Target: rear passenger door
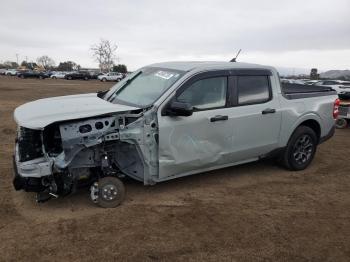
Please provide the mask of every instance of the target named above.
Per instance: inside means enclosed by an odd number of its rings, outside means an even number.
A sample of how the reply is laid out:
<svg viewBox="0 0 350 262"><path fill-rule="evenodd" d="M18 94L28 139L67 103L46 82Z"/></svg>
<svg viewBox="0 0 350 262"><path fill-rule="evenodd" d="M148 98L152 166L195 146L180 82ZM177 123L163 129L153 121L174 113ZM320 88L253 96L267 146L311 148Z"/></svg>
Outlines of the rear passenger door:
<svg viewBox="0 0 350 262"><path fill-rule="evenodd" d="M235 153L232 158L234 162L252 159L267 154L278 146L280 132L281 118L281 113L279 110L279 101L277 95L277 90L272 88L271 81L272 81L271 72L267 70L247 70L247 72L233 72L230 78L231 87L233 95L231 102L233 106L232 111L233 111L234 135L234 149Z"/></svg>

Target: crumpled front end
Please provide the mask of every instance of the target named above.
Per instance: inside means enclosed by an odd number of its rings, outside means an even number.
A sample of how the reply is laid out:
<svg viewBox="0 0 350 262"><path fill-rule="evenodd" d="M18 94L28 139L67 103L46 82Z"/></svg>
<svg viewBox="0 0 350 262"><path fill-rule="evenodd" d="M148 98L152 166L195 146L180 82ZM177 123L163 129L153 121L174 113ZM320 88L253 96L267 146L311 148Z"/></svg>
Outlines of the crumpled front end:
<svg viewBox="0 0 350 262"><path fill-rule="evenodd" d="M22 127L18 127L17 136L15 148L15 153L13 157L13 161L15 176L13 183L16 190L22 189L26 191L39 192L43 191L44 188L42 184L41 178L52 174L52 160L44 157L42 142L42 131L38 130L34 130Z"/></svg>
<svg viewBox="0 0 350 262"><path fill-rule="evenodd" d="M15 173L14 184L15 189L41 193L51 196L67 195L74 192L78 187L90 185L100 178L106 176L115 176L119 177L128 176L147 184L154 184L158 175L157 144L158 128L155 111L151 110L147 111L138 110L136 111L126 112L91 118L53 123L40 130L19 127L16 142L14 160L14 169Z"/></svg>

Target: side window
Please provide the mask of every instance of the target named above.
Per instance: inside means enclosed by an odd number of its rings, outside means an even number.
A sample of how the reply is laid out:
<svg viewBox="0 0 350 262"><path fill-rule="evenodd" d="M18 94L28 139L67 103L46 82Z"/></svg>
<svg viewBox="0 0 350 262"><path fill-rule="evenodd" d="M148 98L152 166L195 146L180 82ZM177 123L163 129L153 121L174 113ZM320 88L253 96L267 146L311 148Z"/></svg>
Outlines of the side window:
<svg viewBox="0 0 350 262"><path fill-rule="evenodd" d="M178 101L190 103L194 108L199 110L215 108L224 107L226 104L227 80L227 77L212 77L214 78L209 78L196 81L184 90L177 98Z"/></svg>
<svg viewBox="0 0 350 262"><path fill-rule="evenodd" d="M271 93L270 95L270 90L269 81L267 76L238 76L237 84L238 92L238 104L240 105L260 103L266 102L270 99Z"/></svg>

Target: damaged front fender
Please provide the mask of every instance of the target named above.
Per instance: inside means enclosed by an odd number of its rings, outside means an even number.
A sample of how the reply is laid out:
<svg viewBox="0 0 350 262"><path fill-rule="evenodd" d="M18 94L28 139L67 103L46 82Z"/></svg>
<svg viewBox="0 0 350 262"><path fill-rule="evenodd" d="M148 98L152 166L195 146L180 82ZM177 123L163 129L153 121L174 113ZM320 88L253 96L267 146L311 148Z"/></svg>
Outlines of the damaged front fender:
<svg viewBox="0 0 350 262"><path fill-rule="evenodd" d="M147 184L154 184L158 175L157 146L157 141L158 131L155 111L151 110L144 112L119 114L112 116L101 117L59 124L59 128L62 144L62 152L53 158L54 168L56 170L96 167L103 166L102 160L107 156L113 168L124 174Z"/></svg>

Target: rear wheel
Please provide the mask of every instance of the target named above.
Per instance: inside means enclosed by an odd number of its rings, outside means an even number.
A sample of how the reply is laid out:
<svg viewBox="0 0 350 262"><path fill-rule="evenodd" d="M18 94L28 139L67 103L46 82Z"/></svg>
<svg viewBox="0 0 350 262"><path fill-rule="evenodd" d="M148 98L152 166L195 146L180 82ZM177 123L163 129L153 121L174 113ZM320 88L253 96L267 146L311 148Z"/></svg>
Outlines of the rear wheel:
<svg viewBox="0 0 350 262"><path fill-rule="evenodd" d="M55 76L53 76L52 79L57 79L57 77Z"/></svg>
<svg viewBox="0 0 350 262"><path fill-rule="evenodd" d="M20 78L23 79L25 78L24 75L20 75Z"/></svg>
<svg viewBox="0 0 350 262"><path fill-rule="evenodd" d="M104 177L100 179L98 179L100 180L91 187L96 189L95 190L97 196L95 199L92 199L96 204L104 208L112 208L117 206L121 204L123 201L125 197L125 187L121 180L116 177Z"/></svg>
<svg viewBox="0 0 350 262"><path fill-rule="evenodd" d="M101 78L103 79L100 81L105 82L108 80L106 78Z"/></svg>
<svg viewBox="0 0 350 262"><path fill-rule="evenodd" d="M318 142L316 133L310 128L306 126L300 126L295 130L290 139L285 150L282 158L282 162L285 167L290 170L302 170L309 166L313 159L316 152Z"/></svg>
<svg viewBox="0 0 350 262"><path fill-rule="evenodd" d="M338 118L340 119L337 119L335 124L336 126L336 128L341 129L346 128L348 124L347 120L343 118Z"/></svg>
<svg viewBox="0 0 350 262"><path fill-rule="evenodd" d="M86 75L84 78L84 80L88 80L89 79Z"/></svg>

